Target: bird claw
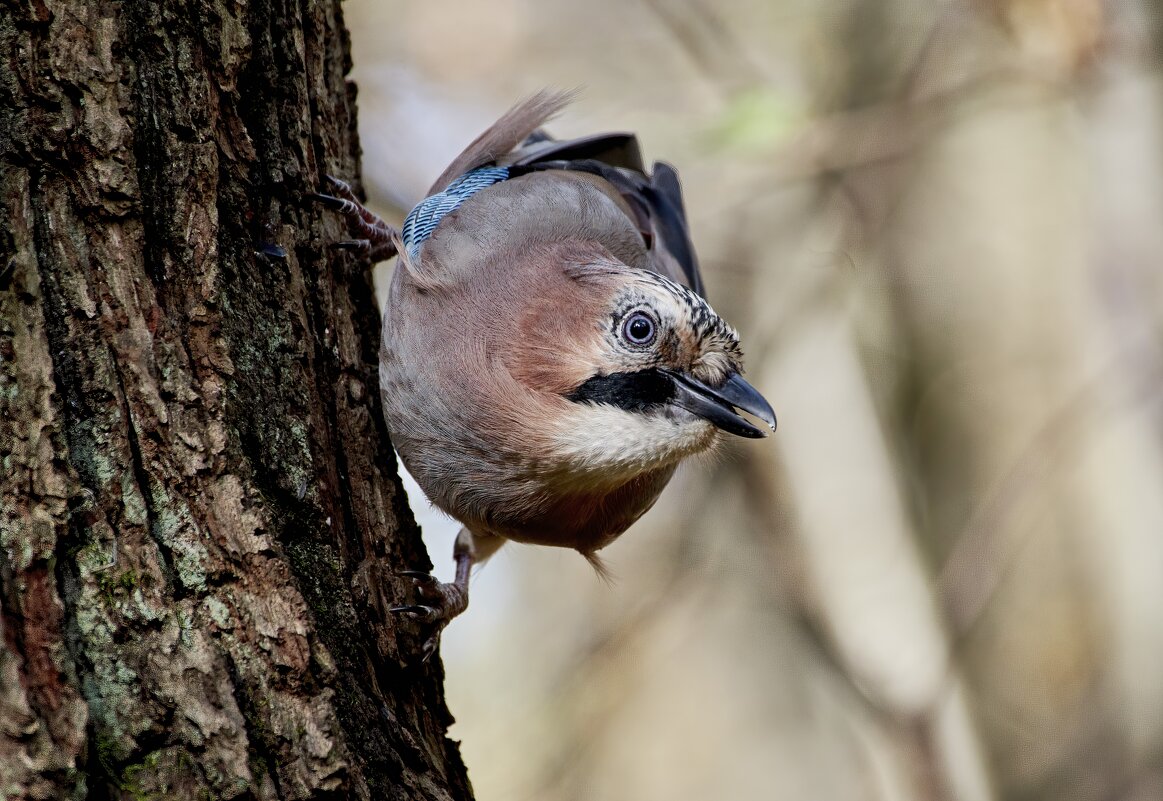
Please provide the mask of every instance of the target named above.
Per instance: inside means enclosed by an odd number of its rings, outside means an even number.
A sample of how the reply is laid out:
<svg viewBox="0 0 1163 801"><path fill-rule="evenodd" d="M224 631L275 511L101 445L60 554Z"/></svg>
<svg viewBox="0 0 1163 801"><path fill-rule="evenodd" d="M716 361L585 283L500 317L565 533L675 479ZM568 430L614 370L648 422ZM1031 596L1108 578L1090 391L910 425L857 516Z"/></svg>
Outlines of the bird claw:
<svg viewBox="0 0 1163 801"><path fill-rule="evenodd" d="M324 177L327 182L331 185L333 189L341 193L351 193L350 185L341 179L329 174L325 174Z"/></svg>
<svg viewBox="0 0 1163 801"><path fill-rule="evenodd" d="M412 580L414 590L419 602L391 607L389 612L410 617L426 630L427 635L421 651L422 661L427 661L438 648L441 633L448 623L467 608L467 589L455 583L442 583L429 573L405 569L397 574Z"/></svg>
<svg viewBox="0 0 1163 801"><path fill-rule="evenodd" d="M341 198L326 194L318 193L310 193L304 196L306 199L337 211L345 211L351 207L351 203Z"/></svg>
<svg viewBox="0 0 1163 801"><path fill-rule="evenodd" d="M305 194L304 198L337 213L343 218L351 234L357 238L332 243L332 249L351 251L374 262L383 261L397 254L395 240L397 232L377 215L364 207L349 185L334 176L326 175L326 191Z"/></svg>
<svg viewBox="0 0 1163 801"><path fill-rule="evenodd" d="M421 622L431 623L439 618L439 609L430 606L415 604L417 605L405 605L393 607L388 610L395 614L406 614Z"/></svg>

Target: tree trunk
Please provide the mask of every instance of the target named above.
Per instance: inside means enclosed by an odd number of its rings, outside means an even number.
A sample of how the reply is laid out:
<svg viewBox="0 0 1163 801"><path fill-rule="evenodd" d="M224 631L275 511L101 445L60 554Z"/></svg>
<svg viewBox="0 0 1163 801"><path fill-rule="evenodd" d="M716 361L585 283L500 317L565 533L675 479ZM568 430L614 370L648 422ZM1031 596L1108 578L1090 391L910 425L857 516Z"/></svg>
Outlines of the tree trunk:
<svg viewBox="0 0 1163 801"><path fill-rule="evenodd" d="M87 0L11 0L0 13L0 652L0 798L348 798L467 799L471 794L457 748L448 738L440 661L416 664L414 638L399 637L387 608L407 592L396 570L429 566L398 478L378 401L376 363L379 323L367 265L331 256L326 243L343 236L339 223L300 201L326 173L356 176L358 157L348 46L338 1L204 0L104 3Z"/></svg>

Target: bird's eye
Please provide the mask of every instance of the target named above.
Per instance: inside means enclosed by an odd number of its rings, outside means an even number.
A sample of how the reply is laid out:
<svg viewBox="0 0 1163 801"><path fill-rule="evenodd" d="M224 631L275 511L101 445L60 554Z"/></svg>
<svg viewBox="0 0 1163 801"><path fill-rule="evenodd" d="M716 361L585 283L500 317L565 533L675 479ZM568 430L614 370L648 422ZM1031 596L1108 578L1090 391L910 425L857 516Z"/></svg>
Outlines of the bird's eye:
<svg viewBox="0 0 1163 801"><path fill-rule="evenodd" d="M650 344L654 341L656 334L656 324L650 316L643 312L635 312L627 317L622 326L623 337L629 342L637 346L645 346Z"/></svg>

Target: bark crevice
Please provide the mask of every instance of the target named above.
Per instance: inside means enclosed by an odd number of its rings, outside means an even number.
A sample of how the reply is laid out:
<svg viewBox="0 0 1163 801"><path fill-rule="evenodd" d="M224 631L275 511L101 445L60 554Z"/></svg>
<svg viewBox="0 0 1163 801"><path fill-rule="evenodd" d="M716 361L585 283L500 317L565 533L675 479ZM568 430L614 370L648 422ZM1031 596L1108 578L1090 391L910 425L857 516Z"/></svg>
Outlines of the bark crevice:
<svg viewBox="0 0 1163 801"><path fill-rule="evenodd" d="M386 607L395 598L395 571L423 562L423 546L404 500L374 393L379 320L366 267L331 266L322 241L339 236L338 227L298 201L324 173L359 174L343 17L335 0L100 4L60 0L45 6L25 5L0 21L0 217L0 437L12 437L15 475L1 475L0 576L0 795L15 798L471 798L463 766L450 740L437 667L406 670ZM39 734L29 739L7 725L21 714Z"/></svg>

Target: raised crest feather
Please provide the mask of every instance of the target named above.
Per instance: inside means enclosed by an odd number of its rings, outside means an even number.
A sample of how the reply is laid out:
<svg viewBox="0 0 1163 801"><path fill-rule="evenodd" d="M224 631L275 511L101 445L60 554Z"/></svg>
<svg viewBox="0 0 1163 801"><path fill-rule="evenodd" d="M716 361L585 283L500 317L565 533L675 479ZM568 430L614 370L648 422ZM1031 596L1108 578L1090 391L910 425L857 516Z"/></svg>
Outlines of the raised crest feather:
<svg viewBox="0 0 1163 801"><path fill-rule="evenodd" d="M576 91L542 90L516 104L468 146L446 169L429 190L429 195L442 191L455 179L472 169L495 162L508 154L516 148L531 134L573 100Z"/></svg>

